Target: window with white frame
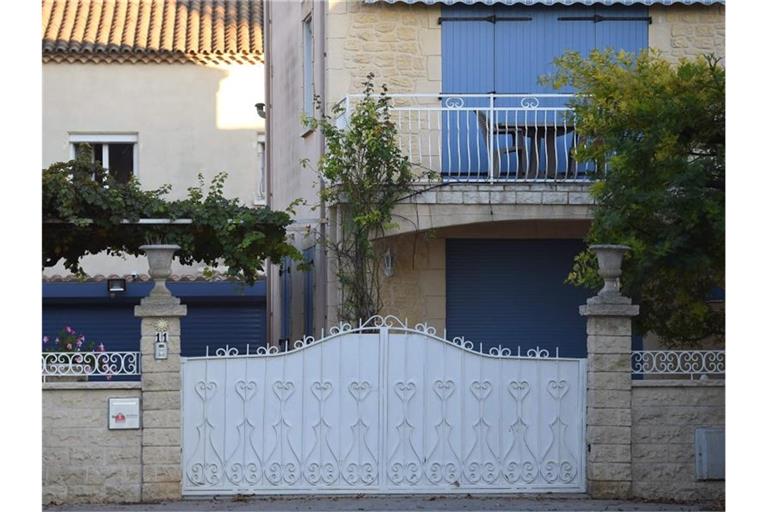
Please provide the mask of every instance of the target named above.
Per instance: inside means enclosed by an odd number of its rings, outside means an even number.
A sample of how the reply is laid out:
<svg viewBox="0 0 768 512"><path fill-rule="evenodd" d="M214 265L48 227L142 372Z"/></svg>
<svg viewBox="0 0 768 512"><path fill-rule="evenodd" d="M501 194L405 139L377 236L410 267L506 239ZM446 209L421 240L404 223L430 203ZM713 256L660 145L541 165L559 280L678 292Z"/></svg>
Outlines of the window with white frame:
<svg viewBox="0 0 768 512"><path fill-rule="evenodd" d="M312 16L308 15L303 22L303 78L304 100L304 111L307 116L313 116L314 85L313 76L313 43Z"/></svg>
<svg viewBox="0 0 768 512"><path fill-rule="evenodd" d="M78 134L69 135L70 158L74 159L83 155L89 157L91 161L98 162L119 182L126 183L134 176L138 176L138 134Z"/></svg>

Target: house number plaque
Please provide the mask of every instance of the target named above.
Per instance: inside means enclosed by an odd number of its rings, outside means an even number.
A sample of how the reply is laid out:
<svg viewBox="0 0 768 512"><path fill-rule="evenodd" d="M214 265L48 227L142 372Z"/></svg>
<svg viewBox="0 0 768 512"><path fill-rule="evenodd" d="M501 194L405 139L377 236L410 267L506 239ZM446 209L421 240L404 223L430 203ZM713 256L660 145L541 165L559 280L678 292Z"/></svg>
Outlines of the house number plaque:
<svg viewBox="0 0 768 512"><path fill-rule="evenodd" d="M155 360L163 360L168 358L168 322L164 320L160 320L155 324L156 330L155 335L154 354Z"/></svg>

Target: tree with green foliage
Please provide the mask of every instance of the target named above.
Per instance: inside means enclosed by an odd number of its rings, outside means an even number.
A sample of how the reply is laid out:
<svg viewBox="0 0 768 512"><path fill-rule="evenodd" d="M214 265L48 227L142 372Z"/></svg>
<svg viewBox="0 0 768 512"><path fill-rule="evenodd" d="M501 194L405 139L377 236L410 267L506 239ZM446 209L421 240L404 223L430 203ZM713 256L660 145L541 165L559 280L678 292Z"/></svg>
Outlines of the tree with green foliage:
<svg viewBox="0 0 768 512"><path fill-rule="evenodd" d="M279 262L285 255L300 260L300 253L286 241L286 226L291 223L289 213L263 208L251 208L241 204L239 200L224 197L223 190L226 174L222 173L214 177L206 193L201 175L199 186L188 189L187 197L181 200L165 200L171 188L167 185L155 190L142 190L137 180L122 184L98 164L84 156L75 160L53 164L43 171L43 267L50 267L62 260L66 268L77 275L83 273L80 263L81 256L100 253L140 255L139 246L149 243L174 243L182 247L177 254L182 265L201 262L211 267L223 264L229 277L252 284L256 280L266 258ZM139 225L139 219L191 219L191 224Z"/></svg>
<svg viewBox="0 0 768 512"><path fill-rule="evenodd" d="M337 276L342 290L342 302L339 315L342 320L355 322L359 319L364 320L380 312L382 305L380 286L382 252L375 242L376 238L382 236L387 228L392 227L392 211L399 200L410 191L417 178L406 156L400 151L396 127L391 118L391 100L384 85L379 96L374 94L373 74L369 74L363 84L364 96L349 113L344 111L344 105L339 104L328 114L322 114L321 103L317 103L319 118L305 120L310 127L319 127L325 138L326 150L319 163L317 171L326 186L321 191L321 198L328 206L338 208L339 238L327 244L337 260ZM336 119L342 116L347 120L344 127L337 126ZM310 166L306 160L303 165Z"/></svg>
<svg viewBox="0 0 768 512"><path fill-rule="evenodd" d="M724 309L712 306L709 297L714 288L725 288L725 72L718 60L710 56L671 64L651 50L636 55L595 51L586 59L572 52L556 60L557 72L548 79L557 87L572 86L578 93L573 105L581 142L575 156L581 161L593 160L606 172L596 175L592 193L596 200L594 217L586 242L591 243L619 243L629 245L632 249L624 266L623 291L641 306L636 325L641 333L654 332L669 346L693 346L707 336L724 336ZM599 288L595 256L586 251L577 256L568 281L577 285Z"/></svg>

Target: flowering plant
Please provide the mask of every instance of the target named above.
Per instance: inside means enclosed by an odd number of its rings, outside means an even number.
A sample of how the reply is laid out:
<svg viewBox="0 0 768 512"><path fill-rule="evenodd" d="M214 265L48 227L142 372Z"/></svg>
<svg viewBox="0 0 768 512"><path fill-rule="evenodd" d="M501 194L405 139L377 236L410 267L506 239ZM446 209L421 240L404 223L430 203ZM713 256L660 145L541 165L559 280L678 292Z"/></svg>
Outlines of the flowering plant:
<svg viewBox="0 0 768 512"><path fill-rule="evenodd" d="M43 336L43 352L70 353L77 354L68 360L70 363L82 368L86 374L90 373L93 369L97 368L104 373L108 371L107 359L98 355L106 351L105 344L86 339L85 335L77 333L75 329L70 326L65 326L52 341L49 336Z"/></svg>

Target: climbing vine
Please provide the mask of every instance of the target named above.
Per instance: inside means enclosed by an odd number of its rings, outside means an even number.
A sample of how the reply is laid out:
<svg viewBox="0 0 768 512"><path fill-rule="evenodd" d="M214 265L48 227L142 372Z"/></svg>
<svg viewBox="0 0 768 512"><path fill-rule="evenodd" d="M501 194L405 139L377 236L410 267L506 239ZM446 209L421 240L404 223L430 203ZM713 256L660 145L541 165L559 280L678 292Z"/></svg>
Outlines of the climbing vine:
<svg viewBox="0 0 768 512"><path fill-rule="evenodd" d="M364 95L349 112L344 112L344 105L336 105L329 114L322 113L321 106L317 101L318 118L306 119L308 126L320 129L326 140L326 149L316 169L326 186L321 191L321 199L337 212L338 236L327 243L337 262L337 278L341 287L342 298L339 316L346 321L356 321L378 314L382 308L381 289L381 269L384 251L375 241L389 228L393 227L392 212L398 201L411 190L418 177L413 171L407 157L402 154L398 144L397 129L391 118L392 99L387 95L387 86L382 86L379 95L374 92L374 76L371 72L362 84ZM337 125L337 119L346 119L342 126Z"/></svg>
<svg viewBox="0 0 768 512"><path fill-rule="evenodd" d="M171 187L167 185L154 190L142 190L138 181L120 182L98 164L84 157L72 161L55 163L43 171L43 267L50 267L63 260L65 268L76 274L84 273L79 263L82 256L104 252L113 255L140 255L140 245L151 243L175 243L181 247L177 255L182 264L203 263L211 267L223 264L229 277L251 283L257 279L266 258L279 262L285 255L300 260L300 253L286 241L286 227L291 221L289 212L275 211L268 208L251 208L241 204L239 200L225 197L223 191L226 173L215 175L206 191L203 177L199 176L199 186L189 188L186 198L179 200L166 200ZM192 224L138 225L139 219L190 219Z"/></svg>

